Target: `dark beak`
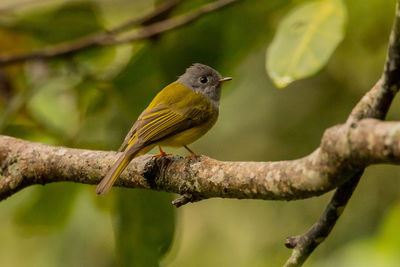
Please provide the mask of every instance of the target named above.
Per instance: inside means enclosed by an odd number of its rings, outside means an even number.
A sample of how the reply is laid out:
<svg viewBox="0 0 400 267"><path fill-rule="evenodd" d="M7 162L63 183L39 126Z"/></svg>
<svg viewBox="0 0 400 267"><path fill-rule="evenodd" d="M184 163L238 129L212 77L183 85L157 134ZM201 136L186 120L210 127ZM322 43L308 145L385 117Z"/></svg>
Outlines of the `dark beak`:
<svg viewBox="0 0 400 267"><path fill-rule="evenodd" d="M226 77L219 80L220 83L224 83L224 82L232 80L232 77Z"/></svg>

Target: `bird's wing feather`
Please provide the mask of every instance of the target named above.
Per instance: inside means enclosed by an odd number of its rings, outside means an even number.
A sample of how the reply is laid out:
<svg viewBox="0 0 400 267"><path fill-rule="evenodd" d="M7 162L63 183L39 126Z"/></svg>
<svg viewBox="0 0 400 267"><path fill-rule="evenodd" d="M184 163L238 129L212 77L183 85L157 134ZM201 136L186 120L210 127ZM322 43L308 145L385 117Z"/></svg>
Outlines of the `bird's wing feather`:
<svg viewBox="0 0 400 267"><path fill-rule="evenodd" d="M198 93L177 82L174 82L166 87L157 95L146 109L141 114L126 137L120 149L122 150L125 146L133 142L139 142L144 145L150 144L169 136L180 132L205 122L209 118L210 110L213 106L206 97Z"/></svg>
<svg viewBox="0 0 400 267"><path fill-rule="evenodd" d="M124 149L127 144L129 144L134 137L136 133L137 123L136 121L126 136L123 142L120 147L119 146L118 152L120 152Z"/></svg>
<svg viewBox="0 0 400 267"><path fill-rule="evenodd" d="M154 142L172 134L178 133L199 124L203 123L204 121L201 110L196 108L189 108L182 113L174 111L170 108L166 107L158 111L157 110L157 115L149 117L148 119L143 120L140 129L138 129L138 140L143 143Z"/></svg>

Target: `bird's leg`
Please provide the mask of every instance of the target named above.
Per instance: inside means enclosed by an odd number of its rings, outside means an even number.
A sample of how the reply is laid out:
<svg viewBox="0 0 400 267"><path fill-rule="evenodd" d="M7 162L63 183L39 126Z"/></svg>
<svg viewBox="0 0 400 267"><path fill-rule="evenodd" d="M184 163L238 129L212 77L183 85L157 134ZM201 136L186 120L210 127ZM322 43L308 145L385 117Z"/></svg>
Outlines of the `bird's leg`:
<svg viewBox="0 0 400 267"><path fill-rule="evenodd" d="M190 148L187 147L189 146L184 145L184 148L188 150L191 155L190 156L186 156L186 158L198 157L197 156L197 154L193 152Z"/></svg>
<svg viewBox="0 0 400 267"><path fill-rule="evenodd" d="M153 157L157 158L166 156L170 156L173 154L169 154L163 151L161 147L162 146L158 146L159 148L159 152L161 152Z"/></svg>

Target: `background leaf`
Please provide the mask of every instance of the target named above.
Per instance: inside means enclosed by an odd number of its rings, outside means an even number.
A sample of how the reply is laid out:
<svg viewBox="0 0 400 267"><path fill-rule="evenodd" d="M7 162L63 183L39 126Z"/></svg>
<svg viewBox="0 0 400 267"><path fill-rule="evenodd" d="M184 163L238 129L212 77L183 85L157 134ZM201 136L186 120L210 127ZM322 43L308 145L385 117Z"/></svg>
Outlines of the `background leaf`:
<svg viewBox="0 0 400 267"><path fill-rule="evenodd" d="M335 49L344 37L344 27L346 20L346 9L342 0L321 0L310 3L305 3L288 14L282 21L279 26L276 34L268 49L267 54L266 67L268 73L278 87L284 87L295 80L313 75L324 66Z"/></svg>
<svg viewBox="0 0 400 267"><path fill-rule="evenodd" d="M121 266L127 267L132 266L147 266L145 267L159 266L159 261L168 250L171 244L174 235L175 213L174 208L171 204L171 194L141 190L125 190L118 190L118 203L116 227L116 245L117 253Z"/></svg>

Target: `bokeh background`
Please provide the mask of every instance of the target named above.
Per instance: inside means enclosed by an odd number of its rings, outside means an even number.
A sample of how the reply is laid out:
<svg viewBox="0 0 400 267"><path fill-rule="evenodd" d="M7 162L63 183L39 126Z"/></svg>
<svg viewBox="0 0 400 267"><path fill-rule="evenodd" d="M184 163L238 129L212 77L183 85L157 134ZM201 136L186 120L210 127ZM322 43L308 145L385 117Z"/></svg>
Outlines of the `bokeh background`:
<svg viewBox="0 0 400 267"><path fill-rule="evenodd" d="M344 120L362 95L374 85L382 71L395 5L395 0L346 0L348 19L345 38L322 71L310 78L296 82L283 90L276 89L265 71L265 54L282 17L296 6L307 1L272 0L256 1L247 0L202 18L187 26L145 41L114 47L91 49L67 57L17 64L0 69L0 133L47 144L93 149L116 150L138 115L161 88L173 81L192 63L199 62L212 66L223 75L235 77L233 81L224 86L219 121L207 135L192 145L194 151L221 160L244 161L260 161L292 159L306 155L317 147L325 129ZM94 195L94 186L66 183L59 183L27 188L0 203L0 257L2 266L168 266L281 266L292 252L283 246L285 237L303 233L316 221L329 200L331 193L321 197L292 202L250 200L210 199L175 209L170 203L175 196L167 193L116 188L104 198ZM400 266L400 231L398 225L400 217L400 177L398 167L383 165L368 168L342 217L328 239L312 255L306 266ZM36 49L107 29L151 10L158 3L150 0L35 1L12 7L23 0L0 0L0 55ZM208 1L186 0L169 15L180 14L191 10ZM400 104L397 98L390 109L389 119L400 119ZM186 156L185 150L168 150Z"/></svg>

